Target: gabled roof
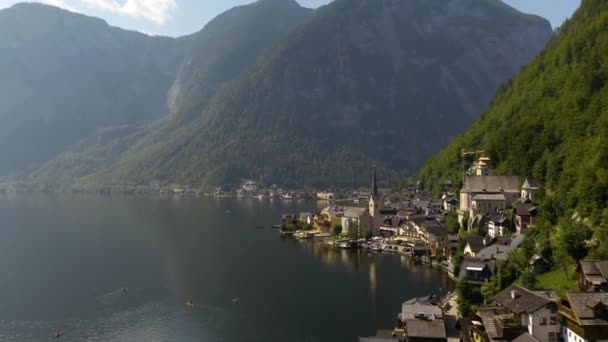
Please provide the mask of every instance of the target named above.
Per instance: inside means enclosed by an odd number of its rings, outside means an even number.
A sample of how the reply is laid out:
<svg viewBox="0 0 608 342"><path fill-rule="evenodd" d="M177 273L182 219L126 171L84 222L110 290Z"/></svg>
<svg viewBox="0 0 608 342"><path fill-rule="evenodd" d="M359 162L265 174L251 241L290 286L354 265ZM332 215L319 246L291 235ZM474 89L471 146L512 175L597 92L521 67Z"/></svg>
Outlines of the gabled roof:
<svg viewBox="0 0 608 342"><path fill-rule="evenodd" d="M491 214L490 217L490 221L500 225L510 222L507 216L501 213L499 214Z"/></svg>
<svg viewBox="0 0 608 342"><path fill-rule="evenodd" d="M477 253L485 247L484 240L484 238L480 236L476 235L472 235L466 237L467 244L473 253L477 254Z"/></svg>
<svg viewBox="0 0 608 342"><path fill-rule="evenodd" d="M417 338L431 338L446 339L447 337L444 320L424 320L412 319L410 320L406 320L405 324L408 338L414 337Z"/></svg>
<svg viewBox="0 0 608 342"><path fill-rule="evenodd" d="M593 276L599 276L608 279L608 260L579 260L580 269L586 277Z"/></svg>
<svg viewBox="0 0 608 342"><path fill-rule="evenodd" d="M345 207L343 216L349 218L358 218L365 214L367 210L367 208L352 207Z"/></svg>
<svg viewBox="0 0 608 342"><path fill-rule="evenodd" d="M536 215L537 207L532 203L522 203L516 206L516 215L521 216L534 216Z"/></svg>
<svg viewBox="0 0 608 342"><path fill-rule="evenodd" d="M591 293L587 292L567 292L565 295L566 299L570 306L580 325L599 325L608 326L608 321L606 321L606 317L598 317L594 308L600 305L608 308L608 293L594 292Z"/></svg>
<svg viewBox="0 0 608 342"><path fill-rule="evenodd" d="M508 253L515 249L510 246L505 246L497 244L493 244L484 248L477 253L476 252L476 256L482 258L487 259L506 260L508 257Z"/></svg>
<svg viewBox="0 0 608 342"><path fill-rule="evenodd" d="M548 304L557 301L558 297L556 293L552 291L532 291L524 287L517 285L513 285L494 296L494 301L516 314L526 313L530 313L534 312Z"/></svg>
<svg viewBox="0 0 608 342"><path fill-rule="evenodd" d="M494 274L496 269L496 264L494 260L485 260L477 258L465 258L461 264L459 278L466 278L466 271L476 270L481 271L487 267L492 274Z"/></svg>
<svg viewBox="0 0 608 342"><path fill-rule="evenodd" d="M519 180L517 176L466 176L461 192L472 192L476 193L491 192L497 193L508 192L520 193L519 184Z"/></svg>
<svg viewBox="0 0 608 342"><path fill-rule="evenodd" d="M502 337L502 334L498 330L494 318L498 316L508 314L509 312L506 308L498 307L480 307L477 312L482 321L483 325L488 336L492 339L496 339Z"/></svg>
<svg viewBox="0 0 608 342"><path fill-rule="evenodd" d="M527 332L525 332L512 341L513 342L540 342L539 340L535 338Z"/></svg>
<svg viewBox="0 0 608 342"><path fill-rule="evenodd" d="M428 221L423 224L424 228L430 234L437 236L447 236L448 232L447 227L435 221L428 220Z"/></svg>
<svg viewBox="0 0 608 342"><path fill-rule="evenodd" d="M542 187L542 183L538 180L534 179L528 179L530 178L526 179L522 186L522 189L531 190L536 190L541 188Z"/></svg>

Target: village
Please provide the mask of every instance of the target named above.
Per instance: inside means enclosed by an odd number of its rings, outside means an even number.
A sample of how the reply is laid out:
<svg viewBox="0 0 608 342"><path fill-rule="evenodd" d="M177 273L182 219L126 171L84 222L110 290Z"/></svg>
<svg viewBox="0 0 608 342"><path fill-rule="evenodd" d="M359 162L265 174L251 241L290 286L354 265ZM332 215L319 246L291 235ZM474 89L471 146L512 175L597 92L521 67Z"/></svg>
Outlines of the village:
<svg viewBox="0 0 608 342"><path fill-rule="evenodd" d="M441 198L437 198L417 183L408 184L398 196L393 193L379 191L374 166L369 196L362 195L354 204L367 202L368 206L348 206L335 203L336 194L332 192L317 192L317 200L329 202L322 211L286 214L282 216L281 233L298 239L329 244L342 249L365 249L374 252L406 254L419 262L444 269L462 288L444 298L439 298L434 294L421 298L413 298L404 302L393 328L378 330L376 336L359 338L361 342L400 341L468 341L483 342L506 341L575 342L608 340L608 260L579 260L576 269L579 278L578 291L557 292L550 288L539 290L515 283L494 295L491 300L492 304L475 303L474 310L463 315L458 303L463 291L479 293L481 287L492 279L512 252L518 250L526 238L526 233L535 227L540 209L535 199L544 188L540 181L525 178L522 184L519 176L493 175L491 159L482 154L463 174L463 184L458 197L450 191L451 183L447 180ZM536 276L550 271L553 265L542 256L534 253L527 261L527 269Z"/></svg>

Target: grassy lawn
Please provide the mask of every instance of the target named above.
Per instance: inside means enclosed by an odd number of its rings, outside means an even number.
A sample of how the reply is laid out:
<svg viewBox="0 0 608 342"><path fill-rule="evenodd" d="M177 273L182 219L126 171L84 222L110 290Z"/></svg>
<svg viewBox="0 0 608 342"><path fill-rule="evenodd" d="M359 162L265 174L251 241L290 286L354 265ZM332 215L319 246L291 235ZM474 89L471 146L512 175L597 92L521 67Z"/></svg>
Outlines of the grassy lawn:
<svg viewBox="0 0 608 342"><path fill-rule="evenodd" d="M556 268L549 272L542 274L538 275L537 280L537 288L542 289L549 289L554 290L560 295L568 291L578 291L578 274L576 271L576 265L572 265L568 267L568 278L562 268Z"/></svg>

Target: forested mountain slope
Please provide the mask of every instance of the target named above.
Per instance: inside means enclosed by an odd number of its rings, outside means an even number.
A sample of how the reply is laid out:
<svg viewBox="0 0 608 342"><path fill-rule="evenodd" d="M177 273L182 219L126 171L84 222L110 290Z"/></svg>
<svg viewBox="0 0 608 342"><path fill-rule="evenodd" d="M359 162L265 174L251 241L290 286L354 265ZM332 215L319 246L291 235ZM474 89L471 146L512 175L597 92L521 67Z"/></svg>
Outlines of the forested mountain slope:
<svg viewBox="0 0 608 342"><path fill-rule="evenodd" d="M542 50L552 33L549 23L541 18L522 14L497 0L378 0L338 0L318 10L312 18L285 39L252 70L243 77L220 90L192 123L141 149L128 151L117 163L80 181L80 185L145 184L152 180L160 180L163 184L216 185L249 178L290 186L311 185L354 185L367 183L369 165L374 160L381 164L383 175L396 179L397 174L413 174L426 158L464 129L487 107L499 86ZM197 105L198 97L206 92L184 94L179 102ZM187 109L184 114L196 113L196 109Z"/></svg>
<svg viewBox="0 0 608 342"><path fill-rule="evenodd" d="M460 187L462 176L460 153L461 148L484 148L496 164L498 173L519 175L543 180L547 189L546 214L554 219L573 209L578 209L579 214L598 218L603 210L608 220L608 213L605 209L608 205L608 0L583 0L581 7L569 21L564 24L556 38L551 41L546 50L511 81L503 86L489 108L467 132L457 138L425 165L420 175L427 185L436 187L446 179L453 179L456 190Z"/></svg>

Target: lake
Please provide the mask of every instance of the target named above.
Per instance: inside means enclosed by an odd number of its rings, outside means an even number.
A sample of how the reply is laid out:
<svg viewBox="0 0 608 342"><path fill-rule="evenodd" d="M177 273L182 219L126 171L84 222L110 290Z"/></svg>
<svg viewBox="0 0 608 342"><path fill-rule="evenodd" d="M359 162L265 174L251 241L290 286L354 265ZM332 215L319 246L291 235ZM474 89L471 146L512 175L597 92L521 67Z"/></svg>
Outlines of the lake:
<svg viewBox="0 0 608 342"><path fill-rule="evenodd" d="M393 328L402 302L412 297L444 292L452 285L446 275L438 270L414 264L404 256L333 250L322 244L304 243L284 238L271 225L279 222L282 213L315 210L320 203L273 200L159 197L19 194L0 195L0 341L46 341L56 329L65 331L63 341L357 341L358 336L374 335L377 328ZM186 308L185 301L191 301L196 305L193 309Z"/></svg>

